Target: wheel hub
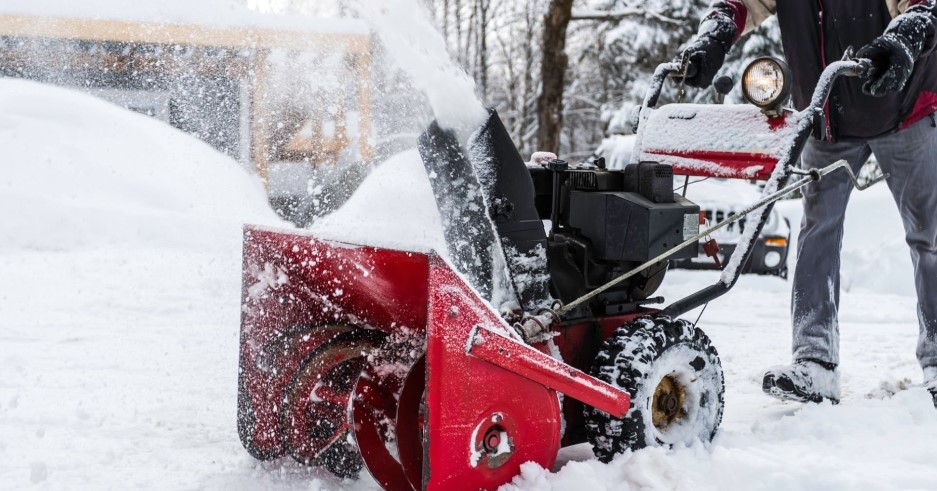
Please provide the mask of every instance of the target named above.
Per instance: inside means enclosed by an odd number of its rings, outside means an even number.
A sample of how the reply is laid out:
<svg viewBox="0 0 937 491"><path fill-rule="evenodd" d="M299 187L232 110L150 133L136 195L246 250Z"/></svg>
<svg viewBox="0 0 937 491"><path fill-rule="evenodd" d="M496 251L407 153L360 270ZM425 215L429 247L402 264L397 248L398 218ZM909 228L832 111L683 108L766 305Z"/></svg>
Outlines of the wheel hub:
<svg viewBox="0 0 937 491"><path fill-rule="evenodd" d="M686 389L674 375L667 375L660 382L656 388L652 402L652 418L654 426L659 430L663 430L669 427L675 423L685 418L687 414L685 409L686 395Z"/></svg>

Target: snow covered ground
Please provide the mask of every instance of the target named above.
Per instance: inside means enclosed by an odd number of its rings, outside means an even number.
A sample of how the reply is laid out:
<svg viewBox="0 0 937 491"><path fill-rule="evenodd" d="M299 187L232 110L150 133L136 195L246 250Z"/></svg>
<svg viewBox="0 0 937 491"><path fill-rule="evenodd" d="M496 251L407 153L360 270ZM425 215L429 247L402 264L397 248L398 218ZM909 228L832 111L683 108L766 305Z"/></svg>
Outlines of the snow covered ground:
<svg viewBox="0 0 937 491"><path fill-rule="evenodd" d="M81 95L20 82L0 82L0 256L0 486L4 489L377 489L373 481L342 482L287 459L264 464L254 461L239 445L235 424L240 275L240 223L279 223L266 206L258 183L234 163L197 141L160 124ZM890 196L883 186L855 197L844 252L845 291L842 306L843 402L837 406L811 406L773 401L760 393L763 369L789 360L789 283L776 278L744 277L733 292L707 308L701 322L720 351L727 379L726 411L722 429L712 445L669 450L646 449L600 465L585 446L564 450L556 474L529 464L508 489L675 489L766 490L937 489L937 465L932 446L937 439L937 411L919 385L921 376L913 355L917 329L908 258ZM664 293L672 298L716 280L716 272L670 272ZM412 164L413 153L396 161L401 191L412 190L420 168ZM395 184L375 179L361 193L376 188L393 194ZM439 236L414 234L422 225L411 223L413 236L432 244ZM797 203L786 203L783 211L797 224ZM417 212L409 220L439 220ZM412 203L432 203L414 196Z"/></svg>

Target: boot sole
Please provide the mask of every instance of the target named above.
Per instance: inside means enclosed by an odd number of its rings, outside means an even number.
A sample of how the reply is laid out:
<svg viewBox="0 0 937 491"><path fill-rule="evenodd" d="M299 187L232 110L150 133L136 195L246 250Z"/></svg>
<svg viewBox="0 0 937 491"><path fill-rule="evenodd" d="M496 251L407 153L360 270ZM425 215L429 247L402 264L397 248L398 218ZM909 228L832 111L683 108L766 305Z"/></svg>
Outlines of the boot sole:
<svg viewBox="0 0 937 491"><path fill-rule="evenodd" d="M825 397L818 394L809 394L799 393L795 391L785 390L777 386L776 379L771 376L764 377L762 389L764 393L770 396L781 400L804 403L811 403L818 404L828 400L834 405L839 404L839 400L834 398Z"/></svg>

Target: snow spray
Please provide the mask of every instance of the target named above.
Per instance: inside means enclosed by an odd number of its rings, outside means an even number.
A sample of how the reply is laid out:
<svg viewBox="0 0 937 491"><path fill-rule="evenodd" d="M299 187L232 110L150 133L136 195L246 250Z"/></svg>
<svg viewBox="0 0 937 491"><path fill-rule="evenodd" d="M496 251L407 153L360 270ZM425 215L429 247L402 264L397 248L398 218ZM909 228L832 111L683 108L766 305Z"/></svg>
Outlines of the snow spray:
<svg viewBox="0 0 937 491"><path fill-rule="evenodd" d="M372 27L398 66L410 76L416 88L426 94L440 126L445 128L473 130L485 122L488 114L475 92L475 82L449 56L444 38L434 25L423 3L417 0L354 0L351 5Z"/></svg>

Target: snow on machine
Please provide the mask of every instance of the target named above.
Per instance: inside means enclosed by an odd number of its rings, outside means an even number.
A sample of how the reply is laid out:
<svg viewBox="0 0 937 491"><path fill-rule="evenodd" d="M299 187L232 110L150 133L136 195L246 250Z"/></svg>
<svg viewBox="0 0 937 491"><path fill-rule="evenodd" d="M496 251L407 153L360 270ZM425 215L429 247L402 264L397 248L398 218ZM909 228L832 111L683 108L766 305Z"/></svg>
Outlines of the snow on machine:
<svg viewBox="0 0 937 491"><path fill-rule="evenodd" d="M735 284L776 199L839 168L850 170L843 162L805 173L795 166L808 137L824 128L823 108L836 77L862 75L866 62L842 61L826 67L809 108L798 113L785 109L790 79L782 62L767 58L754 61L743 75L744 105L657 104L666 77L682 70L680 62L660 65L638 118L638 136L632 164L619 171L552 160L543 165L526 165L494 111L465 150L453 132L433 123L419 138L420 151L442 218L449 251L414 252L330 242L302 232L245 226L238 410L238 431L248 453L263 461L286 455L344 477L356 476L363 467L387 490L494 489L510 481L526 461L551 469L561 447L589 441L602 462L628 449L711 440L723 413L723 373L716 349L699 327L678 317L723 295ZM716 283L659 309L665 299L653 296L664 280L669 260L696 257L700 239L751 214L744 233ZM708 230L701 231L700 207L675 193L674 174L766 180L762 199Z"/></svg>

